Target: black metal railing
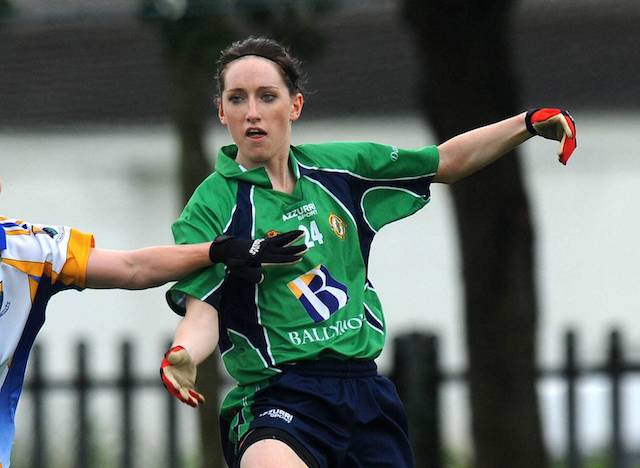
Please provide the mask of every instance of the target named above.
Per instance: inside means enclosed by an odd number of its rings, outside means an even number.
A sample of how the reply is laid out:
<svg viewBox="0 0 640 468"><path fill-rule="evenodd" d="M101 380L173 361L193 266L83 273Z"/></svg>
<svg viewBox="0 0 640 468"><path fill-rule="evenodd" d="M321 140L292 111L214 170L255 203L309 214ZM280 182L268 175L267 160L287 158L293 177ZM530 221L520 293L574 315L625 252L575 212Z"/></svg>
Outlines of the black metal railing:
<svg viewBox="0 0 640 468"><path fill-rule="evenodd" d="M465 383L466 371L453 372L442 369L438 356L438 338L435 334L413 333L395 338L396 353L394 357L394 380L407 410L411 435L415 450L417 465L426 468L443 468L443 448L441 440L441 423L440 402L442 385L451 382ZM576 332L568 331L564 338L564 365L557 368L539 369L538 380L553 378L560 379L566 384L565 403L566 437L566 450L564 461L565 468L582 468L586 465L579 441L578 387L582 379L595 376L604 377L610 386L608 419L610 426L610 435L607 458L609 468L627 468L631 465L630 458L635 457L632 463L638 463L638 453L626 450L623 443L623 418L625 403L622 394L622 380L628 377L640 375L640 363L627 360L624 355L621 334L617 329L609 333L607 354L602 365L579 367L576 354ZM402 367L408 364L414 367ZM414 358L421 355L421 359Z"/></svg>
<svg viewBox="0 0 640 468"><path fill-rule="evenodd" d="M120 376L113 378L96 378L90 375L88 364L88 345L84 342L79 342L76 346L76 365L75 376L70 379L60 379L45 377L42 364L43 349L39 344L33 347L30 359L29 379L25 385L25 392L30 394L33 408L33 415L31 431L32 436L29 450L30 466L37 468L48 468L51 464L48 455L48 440L44 414L47 395L52 391L62 391L71 393L75 400L75 413L72 417L76 422L74 437L75 445L75 459L72 466L76 468L86 468L94 466L91 453L91 443L93 432L90 414L90 395L95 390L116 392L120 401L120 421L121 447L118 466L131 468L136 466L134 458L137 436L134 427L134 410L133 397L136 392L145 389L156 389L160 392L164 392L158 376L145 377L141 378L134 375L132 368L132 345L127 340L121 344L120 353ZM166 461L166 467L179 467L178 420L178 401L166 393L166 439L163 445L167 450L162 458Z"/></svg>
<svg viewBox="0 0 640 468"><path fill-rule="evenodd" d="M119 466L131 468L136 466L134 454L138 439L134 423L134 408L133 399L136 392L146 389L155 389L166 394L164 453L161 458L165 467L180 467L178 401L164 392L158 376L139 377L134 374L132 364L132 344L126 341L121 344L120 375L114 378L95 378L89 373L86 342L77 343L76 354L77 358L75 376L70 379L58 379L46 377L42 365L42 347L37 345L33 349L30 361L29 379L24 388L32 403L32 423L30 445L30 466L38 468L49 468L48 443L44 416L47 397L50 391L64 391L74 394L76 409L72 417L76 422L74 467L87 468L93 466L91 450L92 430L89 407L91 393L95 390L116 392L120 401L120 428L121 440ZM443 369L440 364L437 335L428 333L413 333L396 336L392 377L407 408L410 429L418 466L426 468L443 468L444 451L442 441L440 400L443 384L465 382L466 371L453 372ZM610 386L609 417L610 428L609 459L611 468L625 468L629 455L624 448L623 419L625 404L622 393L622 380L633 374L640 374L640 363L631 362L624 357L621 334L616 329L610 333L607 355L602 365L580 367L577 360L575 332L567 331L564 341L564 364L556 368L539 370L539 379L560 378L566 385L565 400L566 440L565 467L570 468L582 468L585 464L578 437L580 424L578 408L578 391L581 380L587 377L604 376Z"/></svg>

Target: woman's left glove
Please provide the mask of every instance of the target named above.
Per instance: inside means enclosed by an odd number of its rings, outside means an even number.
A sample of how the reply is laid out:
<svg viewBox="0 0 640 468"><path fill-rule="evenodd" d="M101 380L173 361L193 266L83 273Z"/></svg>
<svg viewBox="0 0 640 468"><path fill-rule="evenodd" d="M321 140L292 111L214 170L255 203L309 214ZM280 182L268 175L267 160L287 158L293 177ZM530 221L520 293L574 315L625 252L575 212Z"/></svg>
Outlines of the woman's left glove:
<svg viewBox="0 0 640 468"><path fill-rule="evenodd" d="M163 383L168 392L183 402L193 407L197 407L199 403L203 403L205 399L201 394L194 390L196 377L196 367L190 356L184 347L180 346L175 346L166 352L162 361L160 371L160 375Z"/></svg>
<svg viewBox="0 0 640 468"><path fill-rule="evenodd" d="M545 138L555 140L560 142L560 146L557 154L560 162L565 165L577 146L575 122L569 112L561 109L553 108L536 108L528 111L525 118L526 125L529 132L534 135L539 135Z"/></svg>

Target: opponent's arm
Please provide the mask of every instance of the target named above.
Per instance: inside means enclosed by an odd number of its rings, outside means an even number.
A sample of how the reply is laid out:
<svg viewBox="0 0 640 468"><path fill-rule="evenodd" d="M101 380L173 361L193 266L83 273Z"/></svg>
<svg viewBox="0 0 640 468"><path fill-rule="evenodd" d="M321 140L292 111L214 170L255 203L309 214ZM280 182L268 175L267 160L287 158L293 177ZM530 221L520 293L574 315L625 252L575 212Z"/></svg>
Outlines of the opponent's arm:
<svg viewBox="0 0 640 468"><path fill-rule="evenodd" d="M213 264L209 254L211 243L170 246L157 246L127 251L109 250L96 248L92 249L88 260L86 284L87 288L106 288L143 289L158 286L170 281L178 280L192 272Z"/></svg>
<svg viewBox="0 0 640 468"><path fill-rule="evenodd" d="M166 353L161 364L160 373L163 384L169 393L193 407L204 401L204 397L194 389L197 373L196 366L212 353L217 345L219 340L218 313L213 306L189 296L186 300L186 315L178 325L171 349Z"/></svg>
<svg viewBox="0 0 640 468"><path fill-rule="evenodd" d="M438 146L440 157L440 162L434 182L453 183L483 168L535 135L539 135L549 139L560 141L560 148L557 154L561 162L565 165L575 147L575 125L572 118L565 110L544 108L532 110L487 126L475 129L454 137Z"/></svg>
<svg viewBox="0 0 640 468"><path fill-rule="evenodd" d="M86 286L90 288L108 288L143 289L158 286L170 281L178 280L192 272L215 263L224 263L231 273L251 282L260 282L262 278L262 267L268 265L294 263L300 261L307 249L305 245L292 245L304 235L298 230L285 233L266 239L241 239L230 236L220 236L210 243L170 246L159 246L127 251L92 249L88 260Z"/></svg>

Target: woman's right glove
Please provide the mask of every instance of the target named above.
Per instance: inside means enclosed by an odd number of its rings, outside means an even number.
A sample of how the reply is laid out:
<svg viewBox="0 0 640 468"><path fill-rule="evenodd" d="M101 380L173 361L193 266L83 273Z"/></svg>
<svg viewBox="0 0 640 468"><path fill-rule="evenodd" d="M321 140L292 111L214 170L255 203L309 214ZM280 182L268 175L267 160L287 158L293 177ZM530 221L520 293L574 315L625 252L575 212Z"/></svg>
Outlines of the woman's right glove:
<svg viewBox="0 0 640 468"><path fill-rule="evenodd" d="M261 283L264 277L261 267L266 265L283 264L290 264L300 262L307 248L305 244L291 245L305 235L301 230L293 230L270 238L250 239L244 239L232 236L223 235L219 236L212 242L209 253L210 258L213 263L224 263L228 268L230 274L253 283Z"/></svg>
<svg viewBox="0 0 640 468"><path fill-rule="evenodd" d="M168 392L183 402L193 407L197 407L199 403L203 403L205 399L201 394L194 390L196 377L196 367L190 356L184 347L180 346L175 346L166 352L162 361L160 371L160 375L163 383Z"/></svg>

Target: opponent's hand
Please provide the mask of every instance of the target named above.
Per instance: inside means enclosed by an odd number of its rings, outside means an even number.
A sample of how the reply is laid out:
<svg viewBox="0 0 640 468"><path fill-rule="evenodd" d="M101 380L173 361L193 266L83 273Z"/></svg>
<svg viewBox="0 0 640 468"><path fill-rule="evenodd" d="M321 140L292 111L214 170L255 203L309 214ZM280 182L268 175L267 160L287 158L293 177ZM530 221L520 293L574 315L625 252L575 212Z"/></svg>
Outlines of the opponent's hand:
<svg viewBox="0 0 640 468"><path fill-rule="evenodd" d="M223 235L216 238L211 245L209 253L212 263L223 263L228 267L230 274L253 283L260 283L263 279L262 266L278 264L290 264L299 262L307 249L306 244L291 245L305 235L301 230L293 230L271 238L245 239Z"/></svg>
<svg viewBox="0 0 640 468"><path fill-rule="evenodd" d="M183 402L193 407L197 407L199 403L203 403L205 399L201 394L194 390L196 375L196 367L194 363L185 348L181 346L175 346L166 352L162 361L160 371L160 375L163 383L168 392Z"/></svg>
<svg viewBox="0 0 640 468"><path fill-rule="evenodd" d="M562 164L566 164L577 145L575 123L571 115L565 110L553 108L538 108L529 110L526 115L525 120L526 125L529 132L534 135L539 135L545 138L555 140L560 142L558 153L559 160Z"/></svg>

